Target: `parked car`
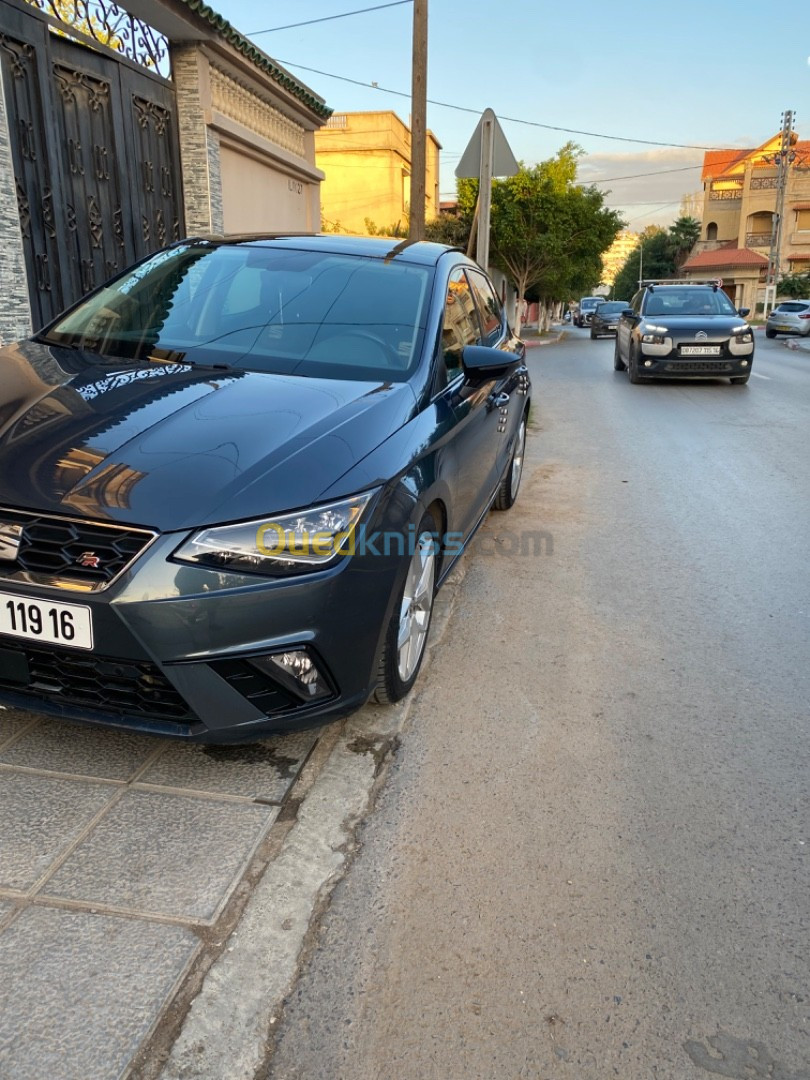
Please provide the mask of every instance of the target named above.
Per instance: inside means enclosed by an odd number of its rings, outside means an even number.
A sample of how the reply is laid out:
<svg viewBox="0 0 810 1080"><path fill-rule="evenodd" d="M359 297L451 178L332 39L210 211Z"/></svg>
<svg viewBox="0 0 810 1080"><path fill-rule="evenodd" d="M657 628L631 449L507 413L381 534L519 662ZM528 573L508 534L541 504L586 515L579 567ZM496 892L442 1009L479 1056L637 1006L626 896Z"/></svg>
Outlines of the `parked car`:
<svg viewBox="0 0 810 1080"><path fill-rule="evenodd" d="M590 325L590 336L592 340L603 335L615 336L621 312L629 306L627 301L610 301L601 303L595 308Z"/></svg>
<svg viewBox="0 0 810 1080"><path fill-rule="evenodd" d="M810 299L806 300L792 300L782 302L770 312L766 321L765 333L767 338L774 338L779 334L797 334L805 337L810 336Z"/></svg>
<svg viewBox="0 0 810 1080"><path fill-rule="evenodd" d="M589 325L594 311L597 305L603 302L605 298L601 296L582 297L575 311L574 320L575 324L580 327L584 327Z"/></svg>
<svg viewBox="0 0 810 1080"><path fill-rule="evenodd" d="M448 246L340 236L186 240L153 255L94 292L30 339L0 349L0 702L91 722L212 742L239 742L344 716L370 698L396 702L414 686L424 654L435 594L491 506L507 510L518 497L531 389L521 341L513 335L491 282L474 262Z"/></svg>
<svg viewBox="0 0 810 1080"><path fill-rule="evenodd" d="M716 282L706 283L651 283L643 284L619 319L614 357L614 370L628 370L631 384L651 378L707 378L728 377L733 384L744 384L749 380L754 354L753 330L745 321L749 308L737 309Z"/></svg>

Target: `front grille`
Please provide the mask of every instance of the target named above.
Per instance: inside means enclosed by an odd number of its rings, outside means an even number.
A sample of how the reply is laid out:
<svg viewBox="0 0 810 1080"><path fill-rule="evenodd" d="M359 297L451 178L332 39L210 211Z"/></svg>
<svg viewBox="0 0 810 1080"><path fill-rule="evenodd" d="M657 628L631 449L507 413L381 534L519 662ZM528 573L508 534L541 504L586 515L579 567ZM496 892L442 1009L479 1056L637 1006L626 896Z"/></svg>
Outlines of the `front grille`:
<svg viewBox="0 0 810 1080"><path fill-rule="evenodd" d="M710 361L697 358L691 362L674 362L666 364L666 370L672 372L699 373L714 372L722 373L732 370L732 365L724 361Z"/></svg>
<svg viewBox="0 0 810 1080"><path fill-rule="evenodd" d="M105 588L145 549L155 535L146 530L90 522L47 515L36 515L19 511L0 509L0 525L7 524L23 526L16 560L0 560L0 575L8 577L25 573L33 580L48 584L61 582L83 585L90 589Z"/></svg>
<svg viewBox="0 0 810 1080"><path fill-rule="evenodd" d="M2 653L15 653L15 663L4 665L0 656L0 687L60 704L88 707L93 710L120 715L135 715L154 719L185 721L196 719L185 701L154 664L147 662L114 659L92 654L80 654L75 651L18 645L3 639ZM24 681L24 673L23 658L27 665L28 681Z"/></svg>

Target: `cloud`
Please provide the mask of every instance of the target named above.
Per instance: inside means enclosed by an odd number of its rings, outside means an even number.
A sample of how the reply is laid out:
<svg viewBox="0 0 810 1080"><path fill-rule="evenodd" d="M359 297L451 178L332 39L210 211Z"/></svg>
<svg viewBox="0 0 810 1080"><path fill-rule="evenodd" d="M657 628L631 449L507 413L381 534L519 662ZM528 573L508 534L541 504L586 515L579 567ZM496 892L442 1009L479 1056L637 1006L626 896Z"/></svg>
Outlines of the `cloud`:
<svg viewBox="0 0 810 1080"><path fill-rule="evenodd" d="M578 180L584 184L593 184L606 194L606 205L619 211L633 230L639 230L650 224L668 225L677 217L681 200L686 195L702 192L701 175L703 156L702 151L682 148L658 148L632 153L604 153L588 155L579 161Z"/></svg>

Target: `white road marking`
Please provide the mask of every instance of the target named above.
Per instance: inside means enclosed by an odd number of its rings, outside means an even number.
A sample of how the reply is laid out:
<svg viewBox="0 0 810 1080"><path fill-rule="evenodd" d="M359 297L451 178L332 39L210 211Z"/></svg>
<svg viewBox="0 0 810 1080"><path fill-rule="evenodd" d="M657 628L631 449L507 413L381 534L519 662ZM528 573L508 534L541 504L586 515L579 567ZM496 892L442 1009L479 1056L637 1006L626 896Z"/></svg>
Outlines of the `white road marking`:
<svg viewBox="0 0 810 1080"><path fill-rule="evenodd" d="M758 378L763 379L770 381L771 377L763 375L757 372L750 372L753 376Z"/></svg>

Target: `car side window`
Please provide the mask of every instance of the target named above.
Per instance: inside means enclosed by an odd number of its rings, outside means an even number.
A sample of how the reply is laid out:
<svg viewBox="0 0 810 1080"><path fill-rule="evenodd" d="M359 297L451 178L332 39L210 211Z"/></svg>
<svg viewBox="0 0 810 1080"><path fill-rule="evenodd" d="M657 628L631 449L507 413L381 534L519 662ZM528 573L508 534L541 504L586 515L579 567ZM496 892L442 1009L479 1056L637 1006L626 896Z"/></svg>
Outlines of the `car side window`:
<svg viewBox="0 0 810 1080"><path fill-rule="evenodd" d="M502 311L500 302L487 278L483 274L468 269L467 274L474 294L478 302L478 307L481 320L483 333L479 344L491 346L496 345L502 334Z"/></svg>
<svg viewBox="0 0 810 1080"><path fill-rule="evenodd" d="M444 384L449 383L458 376L462 369L461 353L465 345L473 345L479 342L481 333L471 288L463 269L459 267L450 276L445 304L441 346L443 364L446 380L440 380Z"/></svg>
<svg viewBox="0 0 810 1080"><path fill-rule="evenodd" d="M634 296L631 302L631 306L636 315L640 314L642 302L644 297L644 290L639 290Z"/></svg>

